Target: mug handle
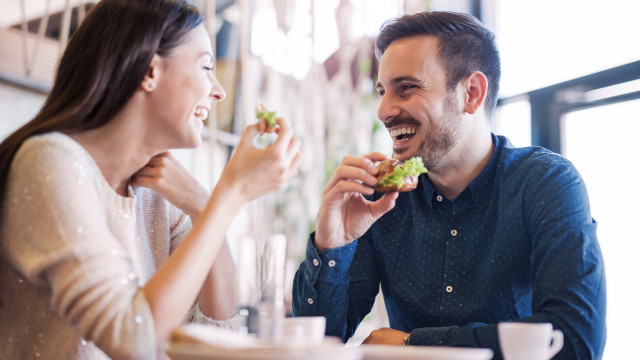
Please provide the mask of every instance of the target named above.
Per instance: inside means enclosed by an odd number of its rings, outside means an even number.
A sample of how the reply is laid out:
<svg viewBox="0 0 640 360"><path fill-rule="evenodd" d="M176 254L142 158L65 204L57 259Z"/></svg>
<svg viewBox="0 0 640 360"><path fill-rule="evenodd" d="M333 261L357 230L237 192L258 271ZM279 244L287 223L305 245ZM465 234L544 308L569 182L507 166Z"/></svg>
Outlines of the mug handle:
<svg viewBox="0 0 640 360"><path fill-rule="evenodd" d="M548 359L550 359L554 356L563 348L564 340L563 334L561 330L553 330L552 335L552 342L549 349L548 355Z"/></svg>

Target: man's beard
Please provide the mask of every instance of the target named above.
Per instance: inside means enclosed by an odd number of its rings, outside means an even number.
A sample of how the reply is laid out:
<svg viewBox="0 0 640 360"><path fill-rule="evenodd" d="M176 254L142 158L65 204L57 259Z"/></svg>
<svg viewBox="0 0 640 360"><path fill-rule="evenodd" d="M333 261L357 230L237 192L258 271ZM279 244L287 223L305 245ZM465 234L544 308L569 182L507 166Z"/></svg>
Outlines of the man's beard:
<svg viewBox="0 0 640 360"><path fill-rule="evenodd" d="M459 141L460 126L461 118L458 113L458 106L455 92L449 92L446 97L443 107L443 114L441 118L433 122L434 126L430 129L422 140L418 149L416 155L421 157L425 166L429 170L436 169L444 157ZM413 118L407 123L418 123Z"/></svg>

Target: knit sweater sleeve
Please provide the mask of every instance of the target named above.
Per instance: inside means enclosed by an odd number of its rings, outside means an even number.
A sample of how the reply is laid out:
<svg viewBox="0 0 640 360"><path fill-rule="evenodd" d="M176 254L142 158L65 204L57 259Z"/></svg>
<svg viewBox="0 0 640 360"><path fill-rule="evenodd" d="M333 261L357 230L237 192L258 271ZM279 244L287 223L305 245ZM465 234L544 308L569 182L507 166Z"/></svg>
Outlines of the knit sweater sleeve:
<svg viewBox="0 0 640 360"><path fill-rule="evenodd" d="M63 319L77 329L83 338L93 342L111 358L128 359L146 358L158 352L150 308L142 290L137 284L130 250L121 239L123 234L134 233L135 219L135 203L132 198L120 197L109 189L97 166L83 149L69 138L59 133L58 137L33 138L25 142L14 158L9 177L4 209L10 213L5 218L3 234L10 234L10 240L4 236L4 248L14 266L29 281L47 288L50 293L51 307Z"/></svg>

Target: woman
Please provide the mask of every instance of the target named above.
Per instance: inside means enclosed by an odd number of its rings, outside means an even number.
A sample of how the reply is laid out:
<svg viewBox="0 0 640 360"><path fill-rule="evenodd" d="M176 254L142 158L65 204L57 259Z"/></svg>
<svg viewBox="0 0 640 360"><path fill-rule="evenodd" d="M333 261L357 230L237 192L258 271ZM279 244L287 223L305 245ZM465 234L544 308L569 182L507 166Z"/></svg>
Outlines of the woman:
<svg viewBox="0 0 640 360"><path fill-rule="evenodd" d="M54 86L38 116L0 144L0 197L2 201L0 251L0 358L35 358L60 359L153 358L164 357L162 350L171 332L195 305L195 320L213 322L233 318L235 311L233 267L224 235L230 223L245 203L276 189L295 176L302 161L299 144L287 122L280 119L278 141L264 150L253 147L252 139L260 130L257 124L248 126L210 197L166 150L174 148L192 148L201 144L200 132L212 101L222 100L226 94L212 72L213 51L200 14L185 2L170 0L103 0L95 6L73 36L61 60Z"/></svg>

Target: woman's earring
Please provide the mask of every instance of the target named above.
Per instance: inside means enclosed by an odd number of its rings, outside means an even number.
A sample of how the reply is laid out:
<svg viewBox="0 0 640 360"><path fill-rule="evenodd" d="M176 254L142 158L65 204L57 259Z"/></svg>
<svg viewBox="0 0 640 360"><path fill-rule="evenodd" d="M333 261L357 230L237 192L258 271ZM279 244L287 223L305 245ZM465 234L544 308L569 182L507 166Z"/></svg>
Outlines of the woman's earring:
<svg viewBox="0 0 640 360"><path fill-rule="evenodd" d="M154 90L156 86L156 83L152 81L149 81L147 85L149 90Z"/></svg>

